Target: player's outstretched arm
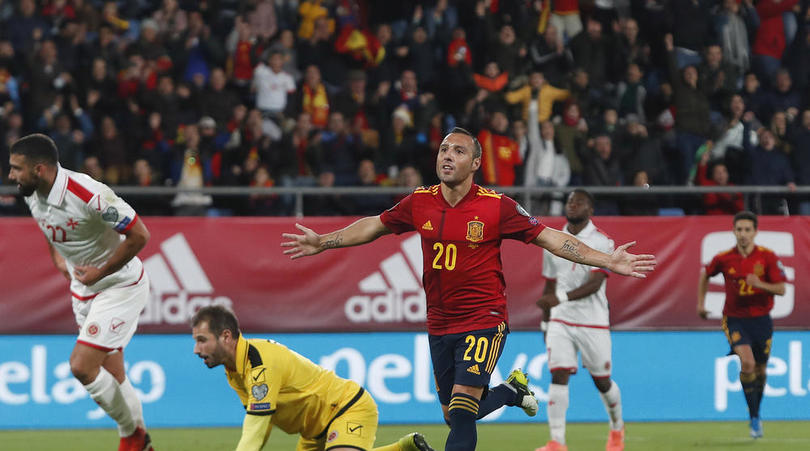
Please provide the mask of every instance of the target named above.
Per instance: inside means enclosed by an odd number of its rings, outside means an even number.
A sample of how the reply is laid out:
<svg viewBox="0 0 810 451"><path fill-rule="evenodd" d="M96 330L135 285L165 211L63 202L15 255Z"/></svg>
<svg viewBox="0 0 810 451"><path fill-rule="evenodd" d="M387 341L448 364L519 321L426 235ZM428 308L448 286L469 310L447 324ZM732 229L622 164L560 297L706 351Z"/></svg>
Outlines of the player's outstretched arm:
<svg viewBox="0 0 810 451"><path fill-rule="evenodd" d="M534 239L533 243L546 249L558 256L574 262L604 268L618 274L640 278L646 278L646 274L653 271L657 263L654 255L646 254L637 255L628 253L627 249L635 244L635 242L627 243L617 247L612 254L603 253L590 247L571 235L547 227Z"/></svg>
<svg viewBox="0 0 810 451"><path fill-rule="evenodd" d="M74 269L74 274L77 280L84 284L89 286L94 284L103 278L118 271L140 252L149 240L150 234L142 220L138 219L130 229L125 232L126 237L118 246L107 262L102 267L86 266L76 266Z"/></svg>
<svg viewBox="0 0 810 451"><path fill-rule="evenodd" d="M296 223L296 226L304 235L287 233L281 234L283 238L292 240L280 243L282 247L289 247L283 253L294 259L317 254L327 249L361 245L373 241L383 235L391 233L380 220L380 216L370 216L361 219L342 229L324 234L319 234L304 226Z"/></svg>

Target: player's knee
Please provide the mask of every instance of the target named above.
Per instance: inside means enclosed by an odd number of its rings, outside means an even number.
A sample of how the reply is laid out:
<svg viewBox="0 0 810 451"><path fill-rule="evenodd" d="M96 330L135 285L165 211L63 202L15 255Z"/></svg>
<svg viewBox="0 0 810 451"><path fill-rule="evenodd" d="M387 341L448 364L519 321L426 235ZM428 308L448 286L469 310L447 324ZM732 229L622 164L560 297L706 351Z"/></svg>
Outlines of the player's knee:
<svg viewBox="0 0 810 451"><path fill-rule="evenodd" d="M561 385L567 385L569 380L570 374L569 370L557 370L552 372L552 384Z"/></svg>
<svg viewBox="0 0 810 451"><path fill-rule="evenodd" d="M89 365L88 365L80 359L76 358L70 358L70 368L73 375L76 379L84 385L89 384L94 381L98 374L99 368L93 368Z"/></svg>
<svg viewBox="0 0 810 451"><path fill-rule="evenodd" d="M754 372L756 368L755 361L752 359L745 358L741 358L740 362L741 368L741 372L746 373L752 373Z"/></svg>
<svg viewBox="0 0 810 451"><path fill-rule="evenodd" d="M610 377L594 377L593 379L596 387L601 393L605 393L609 391L611 387L612 383Z"/></svg>

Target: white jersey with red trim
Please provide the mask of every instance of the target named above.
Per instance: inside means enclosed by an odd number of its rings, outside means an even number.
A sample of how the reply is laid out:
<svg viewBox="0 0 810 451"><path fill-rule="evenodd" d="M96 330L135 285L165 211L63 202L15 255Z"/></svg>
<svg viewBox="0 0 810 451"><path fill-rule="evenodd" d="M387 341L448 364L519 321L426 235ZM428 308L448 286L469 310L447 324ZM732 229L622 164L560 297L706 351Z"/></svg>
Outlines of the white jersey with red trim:
<svg viewBox="0 0 810 451"><path fill-rule="evenodd" d="M137 282L143 274L143 263L135 256L124 267L91 286L86 286L74 278L73 267L89 265L100 267L111 257L124 238L123 234L133 226L138 219L136 212L107 186L85 175L58 166L56 177L48 197L41 196L36 192L25 198L33 217L56 251L64 257L72 278L71 289L73 296L81 300L90 299L101 291L111 287L128 285Z"/></svg>
<svg viewBox="0 0 810 451"><path fill-rule="evenodd" d="M557 305L551 309L551 321L555 321L575 325L602 327L609 327L609 314L608 301L606 297L606 283L603 282L598 291L584 298L573 300ZM569 292L583 285L589 279L591 272L596 271L608 272L603 269L587 265L575 263L554 255L550 251L544 250L542 275L546 278L556 280L557 288ZM585 228L574 236L582 242L592 248L610 254L614 249L614 243L612 239L596 227L590 220ZM563 232L570 234L567 224Z"/></svg>

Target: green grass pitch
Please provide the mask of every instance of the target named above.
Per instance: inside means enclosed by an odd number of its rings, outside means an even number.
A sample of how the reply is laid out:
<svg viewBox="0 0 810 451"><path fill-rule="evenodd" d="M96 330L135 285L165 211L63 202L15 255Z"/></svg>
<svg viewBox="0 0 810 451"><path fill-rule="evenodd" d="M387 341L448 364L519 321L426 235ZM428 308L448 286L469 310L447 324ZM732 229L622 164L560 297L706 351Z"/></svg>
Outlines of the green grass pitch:
<svg viewBox="0 0 810 451"><path fill-rule="evenodd" d="M756 441L748 437L747 422L734 422L666 423L629 423L626 428L626 451L660 451L694 449L739 451L744 450L759 451L810 450L810 422L764 422L765 437ZM97 451L116 449L118 435L112 430L57 430L51 431L31 430L27 431L0 431L0 448L4 451ZM154 429L150 431L156 451L197 451L234 449L241 433L238 428L203 428L199 429ZM542 423L522 424L479 424L478 451L531 451L545 443L548 438L548 426ZM573 451L604 450L608 426L602 423L592 424L569 424L567 433L569 449ZM378 430L376 446L391 443L410 431L421 431L437 451L443 450L447 429L444 425L399 425L382 427ZM294 450L297 438L275 429L264 450Z"/></svg>

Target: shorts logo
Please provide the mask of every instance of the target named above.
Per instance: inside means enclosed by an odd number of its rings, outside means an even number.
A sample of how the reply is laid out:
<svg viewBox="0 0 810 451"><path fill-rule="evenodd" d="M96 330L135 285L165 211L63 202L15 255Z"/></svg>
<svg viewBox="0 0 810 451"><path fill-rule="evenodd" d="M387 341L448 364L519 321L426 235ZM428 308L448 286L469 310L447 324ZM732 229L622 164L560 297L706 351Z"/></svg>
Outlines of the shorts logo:
<svg viewBox="0 0 810 451"><path fill-rule="evenodd" d="M473 242L478 242L483 240L484 223L480 221L469 221L467 224L467 234L466 239Z"/></svg>
<svg viewBox="0 0 810 451"><path fill-rule="evenodd" d="M606 370L610 370L611 366L611 362L609 361L605 363L604 368Z"/></svg>
<svg viewBox="0 0 810 451"><path fill-rule="evenodd" d="M100 329L97 323L93 322L94 323L89 324L86 330L88 335L88 336L93 337L97 336L99 333Z"/></svg>
<svg viewBox="0 0 810 451"><path fill-rule="evenodd" d="M258 401L262 400L266 396L268 392L268 387L265 383L260 385L253 385L251 389L251 393L254 398Z"/></svg>
<svg viewBox="0 0 810 451"><path fill-rule="evenodd" d="M480 372L478 364L474 364L467 369L467 372L477 375L480 375Z"/></svg>
<svg viewBox="0 0 810 451"><path fill-rule="evenodd" d="M737 342L741 339L741 335L738 331L734 331L731 335L731 339L732 343L736 343Z"/></svg>
<svg viewBox="0 0 810 451"><path fill-rule="evenodd" d="M337 439L338 435L338 432L336 431L331 431L328 436L327 440L325 441L330 442L331 442Z"/></svg>
<svg viewBox="0 0 810 451"><path fill-rule="evenodd" d="M113 318L110 323L110 330L111 332L116 334L120 333L121 329L121 326L125 324L125 321L121 319L117 318Z"/></svg>
<svg viewBox="0 0 810 451"><path fill-rule="evenodd" d="M350 435L361 436L362 436L362 429L363 425L355 423L348 422L347 425L347 431Z"/></svg>

